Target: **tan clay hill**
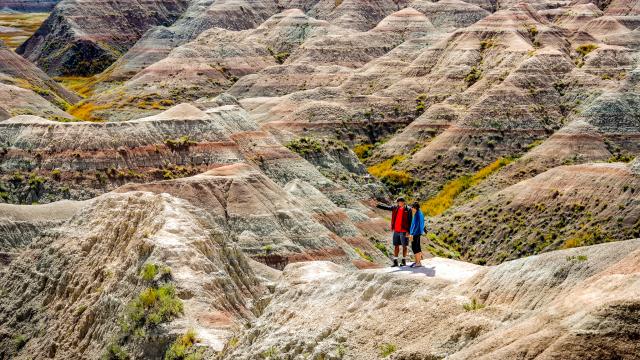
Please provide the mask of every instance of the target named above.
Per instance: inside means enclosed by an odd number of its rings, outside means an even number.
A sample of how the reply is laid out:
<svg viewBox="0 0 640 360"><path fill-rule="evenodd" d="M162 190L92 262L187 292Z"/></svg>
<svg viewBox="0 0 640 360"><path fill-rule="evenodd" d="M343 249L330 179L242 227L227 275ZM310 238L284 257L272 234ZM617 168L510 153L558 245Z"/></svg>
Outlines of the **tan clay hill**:
<svg viewBox="0 0 640 360"><path fill-rule="evenodd" d="M117 1L61 0L34 35L14 51L0 43L0 359L261 359L265 360L482 359L640 359L640 315L640 3L636 0L593 1L393 0L177 0ZM423 268L390 267L390 214L374 208L376 202L391 203L398 195L420 203L427 216ZM22 10L50 7L54 1L0 1L0 6Z"/></svg>

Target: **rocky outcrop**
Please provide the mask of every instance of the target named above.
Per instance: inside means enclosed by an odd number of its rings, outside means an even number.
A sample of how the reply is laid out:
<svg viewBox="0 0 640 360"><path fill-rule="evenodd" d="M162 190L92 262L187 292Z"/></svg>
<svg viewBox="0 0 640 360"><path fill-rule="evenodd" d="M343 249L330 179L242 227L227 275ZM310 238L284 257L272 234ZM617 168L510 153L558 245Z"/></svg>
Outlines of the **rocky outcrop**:
<svg viewBox="0 0 640 360"><path fill-rule="evenodd" d="M67 0L60 3L33 36L18 48L17 52L36 64L50 75L73 75L84 76L99 73L105 69L125 52L152 26L161 25L167 26L173 23L185 10L188 4L187 0L157 0L141 2L119 1L95 1ZM84 14L92 14L92 21L83 21Z"/></svg>
<svg viewBox="0 0 640 360"><path fill-rule="evenodd" d="M367 266L366 257L381 263L384 259L381 252L375 248L368 236L380 239L386 225L379 219L370 219L368 215L370 210L360 204L350 204L351 210L339 207L312 185L302 179L291 180L283 188L256 169L245 164L236 164L218 168L190 178L136 185L128 185L117 190L118 192L139 191L149 191L160 194L165 193L187 200L193 205L210 213L211 219L237 237L235 241L244 252L255 259L281 269L286 263L304 260L324 259L353 266ZM271 264L272 258L280 258L283 265Z"/></svg>
<svg viewBox="0 0 640 360"><path fill-rule="evenodd" d="M351 359L376 359L389 356L396 359L469 358L516 358L524 353L543 359L589 357L634 357L639 348L634 339L638 330L632 325L637 305L637 275L640 240L633 240L614 244L607 244L530 257L487 268L439 258L426 260L424 269L407 271L375 270L352 272L330 263L316 262L295 264L286 268L269 305L262 316L239 337L239 343L229 348L223 359L255 359L264 354L295 358L303 356ZM404 320L407 311L420 312L419 318ZM308 328L311 321L316 326Z"/></svg>
<svg viewBox="0 0 640 360"><path fill-rule="evenodd" d="M0 282L5 300L0 305L0 349L2 357L21 358L100 358L114 352L128 354L133 357L160 358L175 339L191 329L197 332L200 344L220 350L234 328L253 318L264 289L242 255L225 232L207 219L207 214L183 201L164 195L135 192L123 194L111 194L100 197L85 206L63 225L38 238L0 273Z"/></svg>
<svg viewBox="0 0 640 360"><path fill-rule="evenodd" d="M0 91L3 95L0 99L0 107L7 113L13 116L20 115L36 115L51 118L72 118L64 112L71 104L79 100L78 96L65 89L49 77L41 70L28 61L13 52L0 40Z"/></svg>

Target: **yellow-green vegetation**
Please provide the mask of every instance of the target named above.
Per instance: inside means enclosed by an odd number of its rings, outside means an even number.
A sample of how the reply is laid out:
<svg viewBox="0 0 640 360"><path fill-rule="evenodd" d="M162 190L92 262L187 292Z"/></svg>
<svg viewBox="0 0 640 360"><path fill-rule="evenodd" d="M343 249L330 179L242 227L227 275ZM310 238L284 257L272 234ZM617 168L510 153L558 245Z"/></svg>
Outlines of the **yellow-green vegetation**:
<svg viewBox="0 0 640 360"><path fill-rule="evenodd" d="M576 255L574 256L567 256L566 259L567 261L572 262L583 262L588 260L588 257L585 255Z"/></svg>
<svg viewBox="0 0 640 360"><path fill-rule="evenodd" d="M67 112L80 120L98 122L105 120L92 113L101 110L108 109L111 107L108 105L98 105L94 103L90 102L85 102L83 101L69 108Z"/></svg>
<svg viewBox="0 0 640 360"><path fill-rule="evenodd" d="M385 244L381 242L376 242L374 246L379 250L386 256L388 256L388 250Z"/></svg>
<svg viewBox="0 0 640 360"><path fill-rule="evenodd" d="M141 279L145 281L152 281L158 273L158 266L152 263L148 263L143 266L143 267L140 274Z"/></svg>
<svg viewBox="0 0 640 360"><path fill-rule="evenodd" d="M609 163L618 162L623 162L627 163L630 162L635 159L635 156L631 154L627 153L617 152L619 153L614 153L608 160Z"/></svg>
<svg viewBox="0 0 640 360"><path fill-rule="evenodd" d="M365 160L371 156L372 154L372 150L374 149L374 145L372 144L364 143L366 144L359 144L354 147L353 150L356 155L361 161Z"/></svg>
<svg viewBox="0 0 640 360"><path fill-rule="evenodd" d="M598 226L593 226L588 229L578 231L576 234L566 240L562 246L563 249L592 245L616 240L607 234Z"/></svg>
<svg viewBox="0 0 640 360"><path fill-rule="evenodd" d="M310 155L311 154L318 153L322 152L322 146L320 142L312 138L308 137L300 137L302 138L292 140L292 141L288 142L285 146L292 151L302 156Z"/></svg>
<svg viewBox="0 0 640 360"><path fill-rule="evenodd" d="M8 31L4 31L0 33L0 38L10 49L15 49L31 36L40 26L48 16L48 13L0 13L0 26L13 28L16 30Z"/></svg>
<svg viewBox="0 0 640 360"><path fill-rule="evenodd" d="M396 352L397 348L398 347L394 344L390 343L385 343L381 345L380 346L380 351L379 353L380 357L385 358Z"/></svg>
<svg viewBox="0 0 640 360"><path fill-rule="evenodd" d="M65 111L71 107L71 106L67 101L63 99L56 93L48 89L43 88L35 85L24 79L19 78L12 81L16 86L33 91L34 92L44 98L48 100L54 105L60 109Z"/></svg>
<svg viewBox="0 0 640 360"><path fill-rule="evenodd" d="M471 302L463 305L464 310L468 312L470 311L474 311L482 309L486 306L480 302L475 298L472 298Z"/></svg>
<svg viewBox="0 0 640 360"><path fill-rule="evenodd" d="M175 151L180 150L185 150L189 148L190 146L198 144L194 141L192 141L188 135L183 135L185 136L182 136L177 139L170 139L164 140L164 144L171 149Z"/></svg>
<svg viewBox="0 0 640 360"><path fill-rule="evenodd" d="M357 247L354 248L354 249L357 254L363 259L370 262L374 262L373 261L372 257L365 253L364 251Z"/></svg>
<svg viewBox="0 0 640 360"><path fill-rule="evenodd" d="M168 322L182 314L183 310L183 304L176 294L175 287L171 284L164 284L158 287L152 286L145 289L129 304L124 318L120 324L121 328L124 333L133 333L137 335L143 335L145 328L154 327L164 322Z"/></svg>
<svg viewBox="0 0 640 360"><path fill-rule="evenodd" d="M271 346L261 354L262 359L269 360L280 360L279 351L275 346Z"/></svg>
<svg viewBox="0 0 640 360"><path fill-rule="evenodd" d="M454 201L457 196L466 190L476 185L490 175L511 162L511 159L505 158L499 158L499 159L481 169L473 175L466 175L458 178L447 183L439 193L425 202L420 205L427 216L436 216L443 213L452 206Z"/></svg>
<svg viewBox="0 0 640 360"><path fill-rule="evenodd" d="M406 156L402 155L398 155L380 163L373 165L368 168L369 173L379 179L394 191L412 185L414 181L413 177L406 171L402 170L398 170L393 167L406 159Z"/></svg>
<svg viewBox="0 0 640 360"><path fill-rule="evenodd" d="M99 80L96 76L85 77L77 76L60 76L53 79L66 88L72 91L85 98L91 96L94 90L94 86L96 85Z"/></svg>
<svg viewBox="0 0 640 360"><path fill-rule="evenodd" d="M110 344L107 348L105 352L102 357L102 360L126 360L131 359L129 355L120 345L116 344Z"/></svg>
<svg viewBox="0 0 640 360"><path fill-rule="evenodd" d="M474 65L467 74L464 79L466 83L469 87L476 83L482 76L482 70L478 68Z"/></svg>
<svg viewBox="0 0 640 360"><path fill-rule="evenodd" d="M595 44L582 44L576 48L576 52L579 54L579 58L575 60L575 64L579 67L581 67L584 65L585 61L584 61L586 56L593 51L599 47Z"/></svg>
<svg viewBox="0 0 640 360"><path fill-rule="evenodd" d="M427 96L426 94L420 94L416 99L416 115L420 115L424 112L426 108L426 104Z"/></svg>
<svg viewBox="0 0 640 360"><path fill-rule="evenodd" d="M481 41L480 42L480 49L481 51L485 51L497 45L497 42L495 38L488 38Z"/></svg>
<svg viewBox="0 0 640 360"><path fill-rule="evenodd" d="M276 52L271 48L270 47L266 49L269 51L269 52L274 58L278 64L283 64L290 55L290 53L286 51Z"/></svg>
<svg viewBox="0 0 640 360"><path fill-rule="evenodd" d="M16 336L13 339L13 343L16 351L18 351L20 350L25 346L29 339L25 336L21 334Z"/></svg>
<svg viewBox="0 0 640 360"><path fill-rule="evenodd" d="M203 349L198 349L194 346L199 340L197 339L195 331L189 329L185 334L179 337L169 348L165 353L164 360L195 360L202 359L203 355Z"/></svg>

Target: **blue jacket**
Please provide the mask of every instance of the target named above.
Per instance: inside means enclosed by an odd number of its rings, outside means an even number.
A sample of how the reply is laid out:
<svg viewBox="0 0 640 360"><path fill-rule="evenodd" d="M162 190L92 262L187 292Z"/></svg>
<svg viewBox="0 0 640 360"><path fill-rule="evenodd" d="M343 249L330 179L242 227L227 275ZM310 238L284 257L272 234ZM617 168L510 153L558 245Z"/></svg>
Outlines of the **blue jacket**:
<svg viewBox="0 0 640 360"><path fill-rule="evenodd" d="M409 234L412 235L422 235L424 232L424 227L425 225L424 220L424 216L421 210L418 210L413 217Z"/></svg>

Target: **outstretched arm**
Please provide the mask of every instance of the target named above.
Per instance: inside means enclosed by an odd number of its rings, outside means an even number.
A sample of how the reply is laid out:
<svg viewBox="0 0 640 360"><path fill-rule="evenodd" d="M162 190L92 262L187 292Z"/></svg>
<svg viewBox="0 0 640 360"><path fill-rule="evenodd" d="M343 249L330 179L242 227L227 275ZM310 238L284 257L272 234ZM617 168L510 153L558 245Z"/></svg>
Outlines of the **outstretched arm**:
<svg viewBox="0 0 640 360"><path fill-rule="evenodd" d="M392 206L387 205L380 203L376 203L376 207L385 210L392 211L394 207Z"/></svg>

